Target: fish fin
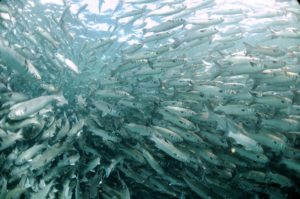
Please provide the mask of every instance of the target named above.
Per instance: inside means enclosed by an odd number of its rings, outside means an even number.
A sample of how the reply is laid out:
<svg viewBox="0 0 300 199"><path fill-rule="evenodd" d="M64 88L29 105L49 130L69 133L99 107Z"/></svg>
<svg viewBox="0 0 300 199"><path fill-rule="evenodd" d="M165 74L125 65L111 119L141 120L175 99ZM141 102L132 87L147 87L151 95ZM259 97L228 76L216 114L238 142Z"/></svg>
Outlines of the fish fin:
<svg viewBox="0 0 300 199"><path fill-rule="evenodd" d="M221 56L225 57L225 54L219 50L217 51Z"/></svg>
<svg viewBox="0 0 300 199"><path fill-rule="evenodd" d="M3 117L0 121L0 127L3 127L6 121L5 117Z"/></svg>
<svg viewBox="0 0 300 199"><path fill-rule="evenodd" d="M139 143L138 143L133 146L133 147L138 150L141 150L142 148L141 144Z"/></svg>
<svg viewBox="0 0 300 199"><path fill-rule="evenodd" d="M248 63L252 66L256 66L257 64L254 62L250 62Z"/></svg>
<svg viewBox="0 0 300 199"><path fill-rule="evenodd" d="M117 71L117 69L113 69L111 72L110 76L113 77L116 75Z"/></svg>
<svg viewBox="0 0 300 199"><path fill-rule="evenodd" d="M2 186L0 194L1 199L2 198L6 198L4 196L6 195L7 191L7 181L5 177L1 175L2 176L0 176L2 180L1 181Z"/></svg>
<svg viewBox="0 0 300 199"><path fill-rule="evenodd" d="M100 116L104 117L108 114L106 112L102 112L102 115Z"/></svg>
<svg viewBox="0 0 300 199"><path fill-rule="evenodd" d="M272 33L276 33L275 30L269 27L266 28Z"/></svg>
<svg viewBox="0 0 300 199"><path fill-rule="evenodd" d="M160 84L159 88L163 89L162 90L166 89L166 84L159 78L158 80Z"/></svg>
<svg viewBox="0 0 300 199"><path fill-rule="evenodd" d="M213 62L214 62L216 68L217 68L218 72L219 73L215 75L217 76L213 78L215 78L220 75L223 71L223 69L222 65L218 62L214 60Z"/></svg>
<svg viewBox="0 0 300 199"><path fill-rule="evenodd" d="M64 96L62 90L61 91L60 90L58 94L56 94L56 99L59 103L64 104L68 104L68 102L66 98Z"/></svg>
<svg viewBox="0 0 300 199"><path fill-rule="evenodd" d="M250 44L246 42L243 42L243 43L245 47L251 49L255 47Z"/></svg>
<svg viewBox="0 0 300 199"><path fill-rule="evenodd" d="M174 91L173 94L172 99L176 99L174 98L176 97L178 92L175 86L173 86Z"/></svg>
<svg viewBox="0 0 300 199"><path fill-rule="evenodd" d="M148 59L147 58L147 62L150 68L153 69L154 69L153 64L153 62Z"/></svg>
<svg viewBox="0 0 300 199"><path fill-rule="evenodd" d="M175 37L171 39L175 40L174 41L172 44L171 49L175 49L180 46L183 42L179 40L181 39L179 39Z"/></svg>
<svg viewBox="0 0 300 199"><path fill-rule="evenodd" d="M278 37L276 34L276 31L271 28L268 27L267 29L271 32L271 35L267 35L267 39L270 39L268 38L273 39L274 39Z"/></svg>
<svg viewBox="0 0 300 199"><path fill-rule="evenodd" d="M246 48L246 55L248 55L252 49L256 48L255 47L246 42L243 42L243 43Z"/></svg>

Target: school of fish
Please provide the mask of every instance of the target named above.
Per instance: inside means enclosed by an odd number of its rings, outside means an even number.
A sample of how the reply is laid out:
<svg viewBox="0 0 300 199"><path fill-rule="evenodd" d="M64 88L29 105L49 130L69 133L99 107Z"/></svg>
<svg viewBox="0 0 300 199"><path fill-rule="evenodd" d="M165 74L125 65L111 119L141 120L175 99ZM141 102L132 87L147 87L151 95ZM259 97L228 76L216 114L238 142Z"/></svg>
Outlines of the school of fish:
<svg viewBox="0 0 300 199"><path fill-rule="evenodd" d="M43 4L37 0L1 0L0 8L0 199L28 198L33 199L111 198L130 199L176 198L180 199L201 198L205 199L228 198L300 198L300 48L300 7L296 1L290 0L267 3L254 1L180 0L118 0L113 9L103 9L107 1L97 0L97 13L88 13L89 4L79 3L74 12L75 0L63 0L58 4Z"/></svg>

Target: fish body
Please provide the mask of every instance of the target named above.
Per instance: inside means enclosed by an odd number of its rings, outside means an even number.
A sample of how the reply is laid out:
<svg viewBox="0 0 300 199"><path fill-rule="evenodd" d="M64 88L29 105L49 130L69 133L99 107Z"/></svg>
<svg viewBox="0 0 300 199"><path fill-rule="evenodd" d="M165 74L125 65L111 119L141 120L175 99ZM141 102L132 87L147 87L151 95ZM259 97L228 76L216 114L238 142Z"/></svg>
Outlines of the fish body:
<svg viewBox="0 0 300 199"><path fill-rule="evenodd" d="M153 135L152 137L151 135L151 140L154 142L156 147L164 152L175 159L176 159L182 162L189 162L191 161L191 157L186 153L185 152L178 149L171 143L167 141Z"/></svg>
<svg viewBox="0 0 300 199"><path fill-rule="evenodd" d="M185 22L185 20L181 19L178 19L174 20L169 20L162 23L158 25L148 29L143 29L144 33L148 32L152 32L156 33L170 30L176 27L183 25Z"/></svg>
<svg viewBox="0 0 300 199"><path fill-rule="evenodd" d="M115 107L110 104L103 101L98 100L94 102L94 106L100 111L102 111L102 117L107 116L105 115L109 115L113 116L118 117L122 116L122 113L115 108Z"/></svg>
<svg viewBox="0 0 300 199"><path fill-rule="evenodd" d="M114 89L115 90L106 89L102 89L104 90L97 90L95 94L101 97L104 97L116 99L126 98L130 99L134 99L134 97L127 92L122 90L118 90Z"/></svg>
<svg viewBox="0 0 300 199"><path fill-rule="evenodd" d="M68 67L66 68L68 68L77 74L81 73L80 72L78 66L71 60L67 58L63 55L59 53L55 53L57 54L55 55L58 61L66 66Z"/></svg>
<svg viewBox="0 0 300 199"><path fill-rule="evenodd" d="M32 77L39 80L41 79L41 76L39 72L35 66L27 59L18 53L13 49L7 46L1 44L0 47L0 60L2 61L17 71L21 74L27 74L27 73Z"/></svg>
<svg viewBox="0 0 300 199"><path fill-rule="evenodd" d="M254 53L255 54L262 54L268 56L277 57L284 56L286 53L284 51L277 47L261 46L253 46L245 42L244 43L245 47L246 45L247 51L250 54Z"/></svg>
<svg viewBox="0 0 300 199"><path fill-rule="evenodd" d="M142 153L144 157L147 161L148 163L158 174L162 175L166 174L165 173L163 169L151 154L150 152L145 149L141 147L140 150Z"/></svg>
<svg viewBox="0 0 300 199"><path fill-rule="evenodd" d="M48 31L41 27L37 27L36 29L36 33L41 36L44 40L48 41L52 46L53 44L53 47L57 48L60 44Z"/></svg>
<svg viewBox="0 0 300 199"><path fill-rule="evenodd" d="M181 136L170 130L169 129L158 126L152 126L159 136L163 137L172 142L182 142L183 140L183 138Z"/></svg>
<svg viewBox="0 0 300 199"><path fill-rule="evenodd" d="M8 115L9 118L13 120L17 120L24 119L46 107L48 105L54 101L57 101L61 103L67 103L67 101L62 94L60 95L54 95L42 96L28 100L24 102L21 102L10 107L10 111Z"/></svg>
<svg viewBox="0 0 300 199"><path fill-rule="evenodd" d="M237 144L244 146L246 150L257 152L262 152L263 150L261 146L255 140L248 136L242 133L235 133L230 130L229 129L228 136L228 137L232 138Z"/></svg>
<svg viewBox="0 0 300 199"><path fill-rule="evenodd" d="M300 36L300 31L297 29L287 29L285 30L276 31L272 30L271 31L274 37L288 38L295 39L299 38Z"/></svg>
<svg viewBox="0 0 300 199"><path fill-rule="evenodd" d="M197 115L195 114L197 113L192 110L180 107L172 106L167 106L163 108L173 114L178 115L182 117L189 117Z"/></svg>
<svg viewBox="0 0 300 199"><path fill-rule="evenodd" d="M198 128L190 121L189 120L179 116L175 115L172 114L164 110L159 110L159 112L164 118L166 120L178 126L179 127L186 128L184 129L190 130L194 130Z"/></svg>
<svg viewBox="0 0 300 199"><path fill-rule="evenodd" d="M42 144L34 145L21 153L15 161L16 166L17 165L20 165L31 160L34 156L38 155L39 152L45 148L46 148L46 146L43 142Z"/></svg>

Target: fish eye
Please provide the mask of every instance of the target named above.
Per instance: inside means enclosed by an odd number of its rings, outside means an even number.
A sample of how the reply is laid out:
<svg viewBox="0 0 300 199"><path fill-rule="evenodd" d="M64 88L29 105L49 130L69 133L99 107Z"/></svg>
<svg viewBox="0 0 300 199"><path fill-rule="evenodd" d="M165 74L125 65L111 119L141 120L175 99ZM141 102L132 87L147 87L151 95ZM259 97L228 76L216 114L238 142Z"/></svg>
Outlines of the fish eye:
<svg viewBox="0 0 300 199"><path fill-rule="evenodd" d="M219 90L219 93L223 93L223 90Z"/></svg>
<svg viewBox="0 0 300 199"><path fill-rule="evenodd" d="M277 144L276 140L275 142L274 140L274 144Z"/></svg>
<svg viewBox="0 0 300 199"><path fill-rule="evenodd" d="M281 100L281 103L285 103L285 101L283 100Z"/></svg>
<svg viewBox="0 0 300 199"><path fill-rule="evenodd" d="M260 158L260 155L256 155L257 158Z"/></svg>
<svg viewBox="0 0 300 199"><path fill-rule="evenodd" d="M246 109L241 109L242 112L246 111L244 110Z"/></svg>

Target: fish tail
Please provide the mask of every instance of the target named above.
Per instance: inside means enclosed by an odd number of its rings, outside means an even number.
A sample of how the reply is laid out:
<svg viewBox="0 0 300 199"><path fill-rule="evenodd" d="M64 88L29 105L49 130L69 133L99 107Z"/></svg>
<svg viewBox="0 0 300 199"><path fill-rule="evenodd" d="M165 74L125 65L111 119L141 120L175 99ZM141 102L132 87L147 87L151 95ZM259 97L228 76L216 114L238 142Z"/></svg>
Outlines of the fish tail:
<svg viewBox="0 0 300 199"><path fill-rule="evenodd" d="M66 98L64 96L62 91L60 91L56 96L56 100L59 102L63 104L68 104L68 102Z"/></svg>
<svg viewBox="0 0 300 199"><path fill-rule="evenodd" d="M243 42L243 43L246 48L246 55L248 55L250 51L255 47L250 44L246 42Z"/></svg>
<svg viewBox="0 0 300 199"><path fill-rule="evenodd" d="M276 31L269 27L267 28L271 33L271 35L268 35L267 38L270 37L272 38L270 39L274 39L278 37L276 34Z"/></svg>

